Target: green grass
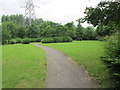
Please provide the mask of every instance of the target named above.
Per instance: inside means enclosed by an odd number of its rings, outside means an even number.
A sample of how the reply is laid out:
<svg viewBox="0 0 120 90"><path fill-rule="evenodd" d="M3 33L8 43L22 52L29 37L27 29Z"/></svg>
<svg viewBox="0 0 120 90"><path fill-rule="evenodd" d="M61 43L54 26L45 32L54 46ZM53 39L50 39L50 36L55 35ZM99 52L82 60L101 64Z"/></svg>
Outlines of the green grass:
<svg viewBox="0 0 120 90"><path fill-rule="evenodd" d="M3 68L2 75L3 73L2 85L3 83L3 88L44 88L45 86L45 81L44 81L46 77L47 66L45 65L47 65L46 61L45 52L41 49L32 45L28 44L28 45L17 44L15 45L4 45L3 48L3 53L2 57L3 61L2 62Z"/></svg>
<svg viewBox="0 0 120 90"><path fill-rule="evenodd" d="M110 85L112 81L113 80L110 80L109 70L108 69L101 59L100 60L100 55L101 57L104 53L103 54L104 50L104 47L103 49L104 42L96 41L75 41L71 43L56 43L44 44L40 44L42 45L52 47L57 49L63 52L67 55L74 59L77 63L81 65L90 75L100 83L101 83L101 87L110 87Z"/></svg>
<svg viewBox="0 0 120 90"><path fill-rule="evenodd" d="M0 45L0 90L2 87L2 45Z"/></svg>

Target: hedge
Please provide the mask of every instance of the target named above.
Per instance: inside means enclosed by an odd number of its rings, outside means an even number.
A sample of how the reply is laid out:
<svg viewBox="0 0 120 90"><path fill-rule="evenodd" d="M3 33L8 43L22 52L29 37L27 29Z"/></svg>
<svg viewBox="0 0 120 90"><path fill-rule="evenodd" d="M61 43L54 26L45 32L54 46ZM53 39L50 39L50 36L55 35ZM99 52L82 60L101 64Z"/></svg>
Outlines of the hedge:
<svg viewBox="0 0 120 90"><path fill-rule="evenodd" d="M19 38L17 38L16 41L16 43L21 43L23 39Z"/></svg>
<svg viewBox="0 0 120 90"><path fill-rule="evenodd" d="M11 44L16 44L17 42L17 40L16 39L12 39L8 42Z"/></svg>
<svg viewBox="0 0 120 90"><path fill-rule="evenodd" d="M72 42L73 41L72 38L68 37L48 37L50 38L45 38L40 41L43 43L54 43L67 42Z"/></svg>
<svg viewBox="0 0 120 90"><path fill-rule="evenodd" d="M28 38L26 38L22 40L22 44L29 44L30 43L30 39Z"/></svg>

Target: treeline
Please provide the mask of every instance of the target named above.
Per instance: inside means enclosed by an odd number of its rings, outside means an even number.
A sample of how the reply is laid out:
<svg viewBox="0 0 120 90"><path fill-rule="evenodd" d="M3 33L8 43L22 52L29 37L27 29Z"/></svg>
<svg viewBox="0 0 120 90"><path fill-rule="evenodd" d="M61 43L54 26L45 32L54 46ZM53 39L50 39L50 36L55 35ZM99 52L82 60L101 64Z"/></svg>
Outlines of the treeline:
<svg viewBox="0 0 120 90"><path fill-rule="evenodd" d="M81 22L78 21L78 25L76 27L73 22L70 22L64 25L61 25L61 24L50 21L45 21L41 19L38 19L32 20L32 22L30 26L29 23L28 19L25 19L23 15L13 15L7 16L9 15L3 15L2 18L2 44L6 44L10 43L10 41L11 39L22 38L22 39L27 38L40 38L57 37L69 37L74 40L96 40L97 34L94 28L90 27L85 27L87 28L82 27Z"/></svg>
<svg viewBox="0 0 120 90"><path fill-rule="evenodd" d="M104 37L109 36L109 38L105 46L105 51L104 56L101 57L101 59L105 62L108 67L109 73L110 73L112 77L111 78L113 81L109 87L110 88L120 88L120 16L119 18L120 14L120 2L100 2L95 8L91 7L86 8L85 12L86 16L85 16L84 20L96 27L97 27L97 30L96 30L99 36L102 36L104 40Z"/></svg>

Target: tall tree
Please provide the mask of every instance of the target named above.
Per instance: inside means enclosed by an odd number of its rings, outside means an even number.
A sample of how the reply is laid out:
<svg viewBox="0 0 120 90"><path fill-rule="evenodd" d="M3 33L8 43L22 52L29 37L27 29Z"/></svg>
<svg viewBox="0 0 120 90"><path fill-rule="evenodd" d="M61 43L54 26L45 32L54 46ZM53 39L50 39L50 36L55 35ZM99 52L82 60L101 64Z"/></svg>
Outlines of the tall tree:
<svg viewBox="0 0 120 90"><path fill-rule="evenodd" d="M67 27L67 31L68 35L69 36L73 39L77 38L76 37L76 28L74 24L74 22L71 22L64 25Z"/></svg>
<svg viewBox="0 0 120 90"><path fill-rule="evenodd" d="M83 38L83 29L84 29L81 24L81 19L76 20L78 21L78 23L76 31L76 39L78 40L82 40Z"/></svg>

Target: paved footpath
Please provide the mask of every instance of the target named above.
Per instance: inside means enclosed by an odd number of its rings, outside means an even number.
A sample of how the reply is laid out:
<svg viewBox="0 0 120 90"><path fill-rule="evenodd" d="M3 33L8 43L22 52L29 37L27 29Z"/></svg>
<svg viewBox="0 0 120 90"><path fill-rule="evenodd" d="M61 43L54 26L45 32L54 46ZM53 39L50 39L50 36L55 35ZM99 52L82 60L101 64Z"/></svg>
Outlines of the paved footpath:
<svg viewBox="0 0 120 90"><path fill-rule="evenodd" d="M65 55L61 52L55 49L49 47L43 46L37 44L33 44L33 45L41 48L46 52L48 65L48 76L46 80L46 88L95 88L99 86L99 84L89 76L85 70L84 70L76 63L70 58Z"/></svg>

